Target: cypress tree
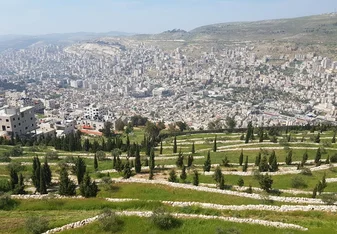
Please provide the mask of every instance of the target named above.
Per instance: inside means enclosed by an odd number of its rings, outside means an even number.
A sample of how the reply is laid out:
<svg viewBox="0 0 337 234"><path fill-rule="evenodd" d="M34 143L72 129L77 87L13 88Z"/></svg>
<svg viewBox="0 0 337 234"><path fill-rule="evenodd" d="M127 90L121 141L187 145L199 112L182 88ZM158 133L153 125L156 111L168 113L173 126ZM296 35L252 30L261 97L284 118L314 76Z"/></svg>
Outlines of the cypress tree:
<svg viewBox="0 0 337 234"><path fill-rule="evenodd" d="M268 161L269 165L271 165L274 159L275 157L276 159L276 154L274 150L273 150L270 156Z"/></svg>
<svg viewBox="0 0 337 234"><path fill-rule="evenodd" d="M33 160L33 174L34 172L32 180L37 192L40 192L40 172L41 164L38 157L35 157ZM35 160L35 164L34 166L34 162Z"/></svg>
<svg viewBox="0 0 337 234"><path fill-rule="evenodd" d="M230 166L229 162L231 161L229 161L227 156L225 156L225 157L222 161L223 166L226 167L230 167Z"/></svg>
<svg viewBox="0 0 337 234"><path fill-rule="evenodd" d="M243 149L242 148L239 158L239 165L242 166L243 162L243 157L244 157L243 153Z"/></svg>
<svg viewBox="0 0 337 234"><path fill-rule="evenodd" d="M193 185L198 186L199 184L199 174L197 170L194 170L193 181Z"/></svg>
<svg viewBox="0 0 337 234"><path fill-rule="evenodd" d="M59 182L60 180L59 189L59 193L60 195L71 196L76 194L76 186L74 182L69 179L67 170L65 167L61 167L60 175Z"/></svg>
<svg viewBox="0 0 337 234"><path fill-rule="evenodd" d="M41 167L40 170L40 194L47 194L47 189L46 180L44 167Z"/></svg>
<svg viewBox="0 0 337 234"><path fill-rule="evenodd" d="M181 151L180 151L178 155L177 162L176 160L176 165L178 168L182 168L184 163L184 161L183 163L184 157Z"/></svg>
<svg viewBox="0 0 337 234"><path fill-rule="evenodd" d="M154 175L153 171L154 170L150 168L149 175L149 180L153 180Z"/></svg>
<svg viewBox="0 0 337 234"><path fill-rule="evenodd" d="M86 171L86 165L83 159L78 156L76 161L75 162L75 167L74 165L73 170L76 175L79 186L80 185L82 181Z"/></svg>
<svg viewBox="0 0 337 234"><path fill-rule="evenodd" d="M162 140L160 143L160 156L163 152Z"/></svg>
<svg viewBox="0 0 337 234"><path fill-rule="evenodd" d="M123 173L123 178L126 179L130 178L132 174L130 164L128 158L124 166Z"/></svg>
<svg viewBox="0 0 337 234"><path fill-rule="evenodd" d="M92 183L90 176L89 175L87 172L83 178L83 182L82 180L80 187L80 192L82 196L87 198L90 197L96 197L96 196L98 192L98 188L94 180Z"/></svg>
<svg viewBox="0 0 337 234"><path fill-rule="evenodd" d="M307 151L305 151L302 157L301 166L305 166L303 165L307 162L308 158L308 154Z"/></svg>
<svg viewBox="0 0 337 234"><path fill-rule="evenodd" d="M49 165L47 159L47 157L45 157L44 165L43 166L45 181L47 187L51 185L52 175L52 173Z"/></svg>
<svg viewBox="0 0 337 234"><path fill-rule="evenodd" d="M332 143L336 143L336 132L334 132L334 134L332 138L332 142L331 140Z"/></svg>
<svg viewBox="0 0 337 234"><path fill-rule="evenodd" d="M316 143L320 143L320 133L318 133L315 138L314 142Z"/></svg>
<svg viewBox="0 0 337 234"><path fill-rule="evenodd" d="M10 185L12 190L14 190L17 185L19 182L19 180L17 172L12 168L10 170Z"/></svg>
<svg viewBox="0 0 337 234"><path fill-rule="evenodd" d="M176 135L174 138L173 153L177 153L177 148Z"/></svg>
<svg viewBox="0 0 337 234"><path fill-rule="evenodd" d="M155 156L154 149L152 146L150 154L150 160L149 165L151 169L154 169L155 167Z"/></svg>
<svg viewBox="0 0 337 234"><path fill-rule="evenodd" d="M208 151L207 157L205 162L204 163L203 170L209 172L211 168L211 162L210 155L210 151Z"/></svg>
<svg viewBox="0 0 337 234"><path fill-rule="evenodd" d="M122 170L122 162L118 154L116 161L115 168L116 171L117 169L117 172L121 172Z"/></svg>
<svg viewBox="0 0 337 234"><path fill-rule="evenodd" d="M116 156L114 153L113 158L113 169L116 169L116 164L117 158L116 160Z"/></svg>
<svg viewBox="0 0 337 234"><path fill-rule="evenodd" d="M261 159L261 153L260 151L256 157L255 162L255 166L259 166Z"/></svg>
<svg viewBox="0 0 337 234"><path fill-rule="evenodd" d="M86 152L88 152L90 149L90 143L89 139L85 139L84 142L84 143L83 147Z"/></svg>
<svg viewBox="0 0 337 234"><path fill-rule="evenodd" d="M94 159L94 168L96 172L98 169L98 162L96 153L95 152Z"/></svg>
<svg viewBox="0 0 337 234"><path fill-rule="evenodd" d="M264 138L264 134L262 126L259 130L260 130L259 133L259 142L263 142Z"/></svg>
<svg viewBox="0 0 337 234"><path fill-rule="evenodd" d="M213 147L213 152L216 152L217 150L217 137L215 136Z"/></svg>
<svg viewBox="0 0 337 234"><path fill-rule="evenodd" d="M222 190L226 189L225 188L225 181L224 176L222 173L220 179L219 184L219 188Z"/></svg>
<svg viewBox="0 0 337 234"><path fill-rule="evenodd" d="M188 158L187 163L187 167L191 167L193 163L193 161L194 159L192 155L189 155Z"/></svg>
<svg viewBox="0 0 337 234"><path fill-rule="evenodd" d="M191 153L194 154L195 154L195 146L194 141L192 144Z"/></svg>
<svg viewBox="0 0 337 234"><path fill-rule="evenodd" d="M14 193L17 194L24 194L26 193L24 189L25 185L24 187L24 179L22 173L20 173L19 177L18 184L15 189Z"/></svg>
<svg viewBox="0 0 337 234"><path fill-rule="evenodd" d="M259 171L262 172L267 172L269 169L267 158L266 156L263 156L260 162L259 167Z"/></svg>
<svg viewBox="0 0 337 234"><path fill-rule="evenodd" d="M253 139L253 128L251 120L248 124L247 131L245 139L245 143L248 143L250 139Z"/></svg>
<svg viewBox="0 0 337 234"><path fill-rule="evenodd" d="M140 173L141 171L141 160L140 155L139 148L137 145L136 150L135 165L135 169L136 173Z"/></svg>
<svg viewBox="0 0 337 234"><path fill-rule="evenodd" d="M270 166L270 171L272 172L276 172L278 170L278 166L277 159L275 156L274 159L271 165Z"/></svg>
<svg viewBox="0 0 337 234"><path fill-rule="evenodd" d="M129 134L127 134L126 145L126 149L129 149L130 147L130 143Z"/></svg>
<svg viewBox="0 0 337 234"><path fill-rule="evenodd" d="M245 162L243 168L243 172L246 172L248 168L248 156L246 156Z"/></svg>
<svg viewBox="0 0 337 234"><path fill-rule="evenodd" d="M285 161L286 165L291 165L292 161L292 150L289 150L289 151L286 157Z"/></svg>
<svg viewBox="0 0 337 234"><path fill-rule="evenodd" d="M312 197L312 198L316 198L317 194L317 189L318 191L317 185L316 185L313 190Z"/></svg>
<svg viewBox="0 0 337 234"><path fill-rule="evenodd" d="M174 169L172 169L169 174L169 176L168 181L171 182L177 182L177 177L176 173Z"/></svg>
<svg viewBox="0 0 337 234"><path fill-rule="evenodd" d="M180 176L180 177L184 182L186 180L187 176L186 172L186 168L184 165L182 168L182 172Z"/></svg>
<svg viewBox="0 0 337 234"><path fill-rule="evenodd" d="M319 164L321 157L321 153L319 147L316 152L315 161L316 166L318 164Z"/></svg>
<svg viewBox="0 0 337 234"><path fill-rule="evenodd" d="M325 162L326 164L330 164L330 156L328 155Z"/></svg>
<svg viewBox="0 0 337 234"><path fill-rule="evenodd" d="M220 183L221 175L222 177L222 172L220 166L217 166L214 172L213 177L213 178L216 182L218 184Z"/></svg>

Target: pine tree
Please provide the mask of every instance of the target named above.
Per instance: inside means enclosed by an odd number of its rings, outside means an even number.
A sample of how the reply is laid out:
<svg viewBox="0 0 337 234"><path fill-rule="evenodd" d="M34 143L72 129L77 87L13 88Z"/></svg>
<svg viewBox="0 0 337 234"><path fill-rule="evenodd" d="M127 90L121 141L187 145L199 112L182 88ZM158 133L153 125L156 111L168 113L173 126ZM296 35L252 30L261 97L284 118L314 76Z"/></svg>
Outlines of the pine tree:
<svg viewBox="0 0 337 234"><path fill-rule="evenodd" d="M155 167L155 156L154 149L152 146L151 150L150 155L149 167L152 169L156 168Z"/></svg>
<svg viewBox="0 0 337 234"><path fill-rule="evenodd" d="M291 165L292 161L292 150L289 150L289 151L285 159L286 166L287 165Z"/></svg>
<svg viewBox="0 0 337 234"><path fill-rule="evenodd" d="M210 155L210 151L208 151L207 157L205 162L204 163L203 170L209 172L211 168L211 162Z"/></svg>
<svg viewBox="0 0 337 234"><path fill-rule="evenodd" d="M199 174L197 170L194 170L193 181L193 185L198 186L199 184Z"/></svg>
<svg viewBox="0 0 337 234"><path fill-rule="evenodd" d="M130 178L132 174L129 161L128 158L124 166L123 173L123 178L126 179Z"/></svg>
<svg viewBox="0 0 337 234"><path fill-rule="evenodd" d="M186 180L187 176L186 172L186 168L184 165L182 168L182 172L180 176L180 177L184 182Z"/></svg>
<svg viewBox="0 0 337 234"><path fill-rule="evenodd" d="M160 155L162 155L163 151L163 149L162 140L160 143Z"/></svg>
<svg viewBox="0 0 337 234"><path fill-rule="evenodd" d="M173 153L177 153L177 146L176 135L174 138Z"/></svg>
<svg viewBox="0 0 337 234"><path fill-rule="evenodd" d="M47 157L45 157L45 159L43 167L45 179L45 182L47 187L51 185L52 177L52 173L49 165L47 159Z"/></svg>
<svg viewBox="0 0 337 234"><path fill-rule="evenodd" d="M316 165L320 163L321 157L321 153L319 147L316 152L315 161L315 163Z"/></svg>
<svg viewBox="0 0 337 234"><path fill-rule="evenodd" d="M136 173L140 173L141 171L141 160L140 155L139 148L137 145L136 150L135 165L135 169Z"/></svg>
<svg viewBox="0 0 337 234"><path fill-rule="evenodd" d="M96 172L98 169L98 162L96 153L95 152L94 159L94 168Z"/></svg>
<svg viewBox="0 0 337 234"><path fill-rule="evenodd" d="M187 167L191 167L193 163L193 161L194 159L192 155L189 155L188 158L187 163Z"/></svg>
<svg viewBox="0 0 337 234"><path fill-rule="evenodd" d="M96 197L96 196L98 192L98 188L95 182L94 181L92 182L90 177L89 174L90 173L86 173L84 177L83 176L83 180L80 185L80 192L82 196L87 198L90 197Z"/></svg>
<svg viewBox="0 0 337 234"><path fill-rule="evenodd" d="M46 182L45 171L43 167L41 167L40 170L40 194L47 194L47 187Z"/></svg>
<svg viewBox="0 0 337 234"><path fill-rule="evenodd" d="M10 168L10 185L12 190L16 189L15 188L19 182L18 174L17 173L14 169L15 168Z"/></svg>
<svg viewBox="0 0 337 234"><path fill-rule="evenodd" d="M243 162L243 157L244 157L243 153L243 149L242 148L239 158L239 165L242 166Z"/></svg>
<svg viewBox="0 0 337 234"><path fill-rule="evenodd" d="M172 169L169 174L169 176L168 181L171 182L177 182L177 177L176 173L174 169Z"/></svg>
<svg viewBox="0 0 337 234"><path fill-rule="evenodd" d="M76 175L79 186L80 185L82 181L86 171L86 165L83 159L78 156L77 159L76 161L75 159L75 166L73 166L73 170Z"/></svg>
<svg viewBox="0 0 337 234"><path fill-rule="evenodd" d="M263 156L260 162L259 167L259 171L262 172L267 172L269 169L267 158L267 156Z"/></svg>
<svg viewBox="0 0 337 234"><path fill-rule="evenodd" d="M246 156L245 162L243 166L243 172L246 172L248 168L248 156Z"/></svg>
<svg viewBox="0 0 337 234"><path fill-rule="evenodd" d="M256 157L255 162L255 166L259 166L261 159L261 153L260 151Z"/></svg>
<svg viewBox="0 0 337 234"><path fill-rule="evenodd" d="M217 150L217 137L215 136L213 147L213 152L216 152Z"/></svg>
<svg viewBox="0 0 337 234"><path fill-rule="evenodd" d="M192 144L191 153L194 154L195 154L195 146L194 141Z"/></svg>
<svg viewBox="0 0 337 234"><path fill-rule="evenodd" d="M59 189L59 193L60 195L71 196L76 194L76 186L74 182L69 179L67 170L65 167L61 167L60 175L59 182L60 180Z"/></svg>

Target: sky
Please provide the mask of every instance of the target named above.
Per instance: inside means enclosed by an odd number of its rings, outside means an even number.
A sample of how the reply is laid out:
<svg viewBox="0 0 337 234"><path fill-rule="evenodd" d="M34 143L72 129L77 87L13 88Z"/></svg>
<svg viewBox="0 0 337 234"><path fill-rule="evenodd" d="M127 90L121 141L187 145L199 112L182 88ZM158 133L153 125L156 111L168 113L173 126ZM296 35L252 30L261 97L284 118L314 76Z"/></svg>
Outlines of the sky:
<svg viewBox="0 0 337 234"><path fill-rule="evenodd" d="M85 32L98 32L119 31L133 33L159 33L166 30L177 29L191 30L197 27L209 24L239 21L251 21L269 19L288 18L333 12L337 9L337 0L331 0L0 0L0 35L9 34L21 34L30 35L56 33Z"/></svg>

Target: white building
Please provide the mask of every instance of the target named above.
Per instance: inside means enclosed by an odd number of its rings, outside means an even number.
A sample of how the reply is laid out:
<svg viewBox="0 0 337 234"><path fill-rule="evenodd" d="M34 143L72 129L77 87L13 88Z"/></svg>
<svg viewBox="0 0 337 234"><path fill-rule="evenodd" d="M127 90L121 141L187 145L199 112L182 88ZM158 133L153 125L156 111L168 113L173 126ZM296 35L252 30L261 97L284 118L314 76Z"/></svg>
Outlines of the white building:
<svg viewBox="0 0 337 234"><path fill-rule="evenodd" d="M19 108L14 108L4 107L0 109L0 127L1 127L0 131L7 132L10 136L10 134L19 135L23 135L29 133L37 128L36 121L34 113L34 107L30 106Z"/></svg>

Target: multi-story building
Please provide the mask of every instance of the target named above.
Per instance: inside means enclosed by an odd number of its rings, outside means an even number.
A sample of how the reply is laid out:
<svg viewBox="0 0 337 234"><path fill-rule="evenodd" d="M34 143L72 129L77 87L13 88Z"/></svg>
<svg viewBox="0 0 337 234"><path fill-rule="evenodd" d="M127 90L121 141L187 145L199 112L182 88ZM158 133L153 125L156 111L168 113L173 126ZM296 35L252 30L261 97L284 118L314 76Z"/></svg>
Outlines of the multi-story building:
<svg viewBox="0 0 337 234"><path fill-rule="evenodd" d="M28 107L16 108L4 107L0 109L0 131L7 132L10 136L11 134L18 135L23 135L31 132L35 130L37 127L36 121L34 113L34 107L32 106L26 106Z"/></svg>

